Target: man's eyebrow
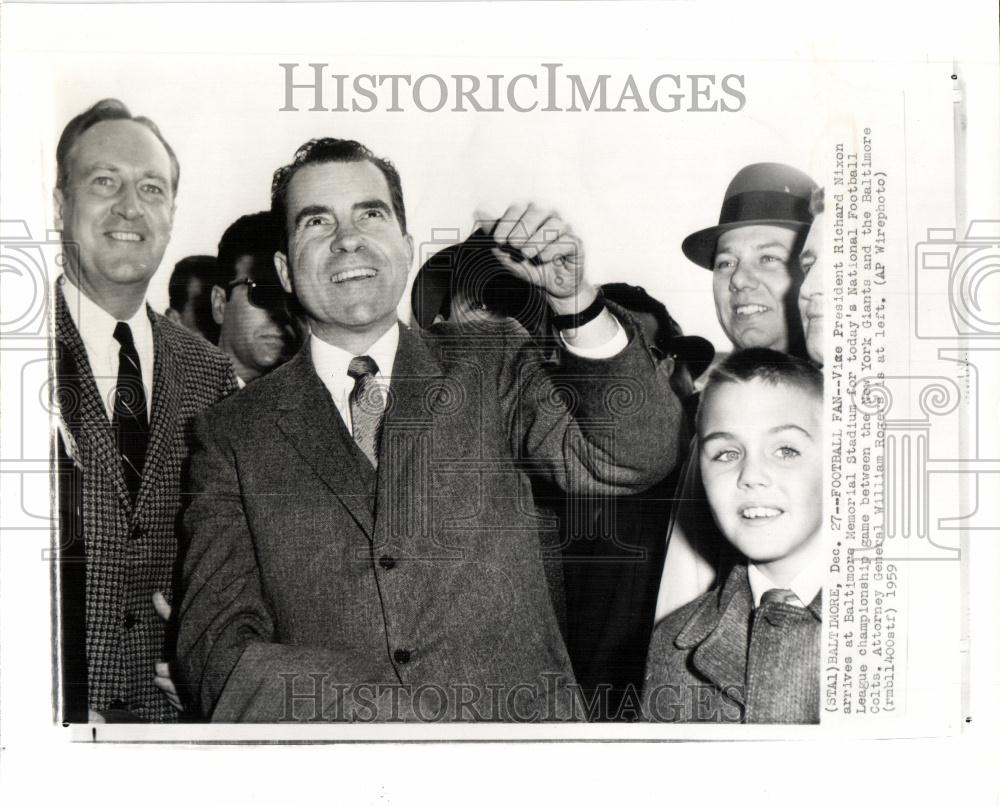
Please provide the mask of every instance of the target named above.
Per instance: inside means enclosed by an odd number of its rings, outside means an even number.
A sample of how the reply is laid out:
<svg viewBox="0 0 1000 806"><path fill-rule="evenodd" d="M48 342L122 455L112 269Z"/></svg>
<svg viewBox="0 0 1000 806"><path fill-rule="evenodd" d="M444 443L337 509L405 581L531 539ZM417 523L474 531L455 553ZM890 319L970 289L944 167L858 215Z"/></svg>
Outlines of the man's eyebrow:
<svg viewBox="0 0 1000 806"><path fill-rule="evenodd" d="M105 170L116 173L120 173L120 169L114 164L102 161L98 161L85 166L84 170L84 174L89 174L99 170Z"/></svg>
<svg viewBox="0 0 1000 806"><path fill-rule="evenodd" d="M758 245L755 248L762 251L768 249L778 247L786 251L790 251L789 247L785 244L777 241L770 242Z"/></svg>
<svg viewBox="0 0 1000 806"><path fill-rule="evenodd" d="M153 170L148 170L143 173L143 178L153 178L165 183L168 181L167 178L157 171Z"/></svg>
<svg viewBox="0 0 1000 806"><path fill-rule="evenodd" d="M314 215L325 214L329 213L330 211L328 207L321 205L308 205L300 210L296 215L294 221L294 226L298 227L302 220L303 220Z"/></svg>
<svg viewBox="0 0 1000 806"><path fill-rule="evenodd" d="M121 174L121 169L113 163L102 161L98 161L86 166L84 171L84 175L89 175L96 171L102 170L117 174ZM153 178L165 182L169 181L164 175L157 171L150 169L146 169L142 174L142 178Z"/></svg>
<svg viewBox="0 0 1000 806"><path fill-rule="evenodd" d="M392 216L392 210L382 199L369 199L357 203L353 205L353 210L361 210L361 211L374 209L383 211Z"/></svg>

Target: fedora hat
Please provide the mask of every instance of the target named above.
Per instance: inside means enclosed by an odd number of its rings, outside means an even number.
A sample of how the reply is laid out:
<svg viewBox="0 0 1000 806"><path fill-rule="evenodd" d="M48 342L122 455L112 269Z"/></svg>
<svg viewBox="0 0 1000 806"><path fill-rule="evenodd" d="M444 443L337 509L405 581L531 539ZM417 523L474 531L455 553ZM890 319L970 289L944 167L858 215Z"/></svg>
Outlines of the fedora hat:
<svg viewBox="0 0 1000 806"><path fill-rule="evenodd" d="M682 242L682 249L686 257L698 265L711 270L718 238L723 233L743 226L764 225L784 227L802 232L808 229L813 217L809 210L811 196L817 185L809 176L797 169L781 163L755 163L742 168L731 181L725 192L718 225L691 234Z"/></svg>

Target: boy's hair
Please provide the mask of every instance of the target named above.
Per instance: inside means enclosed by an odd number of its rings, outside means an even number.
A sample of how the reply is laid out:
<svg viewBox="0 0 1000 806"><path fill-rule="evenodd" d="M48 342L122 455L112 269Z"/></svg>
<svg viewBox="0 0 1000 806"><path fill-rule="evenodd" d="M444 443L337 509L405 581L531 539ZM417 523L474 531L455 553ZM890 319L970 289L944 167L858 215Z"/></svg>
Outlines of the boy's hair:
<svg viewBox="0 0 1000 806"><path fill-rule="evenodd" d="M755 379L774 386L792 386L816 397L821 401L823 396L823 373L810 363L797 357L771 349L755 347L734 352L710 370L705 386L701 393L696 422L697 430L700 436L703 415L707 402L723 383L745 383Z"/></svg>

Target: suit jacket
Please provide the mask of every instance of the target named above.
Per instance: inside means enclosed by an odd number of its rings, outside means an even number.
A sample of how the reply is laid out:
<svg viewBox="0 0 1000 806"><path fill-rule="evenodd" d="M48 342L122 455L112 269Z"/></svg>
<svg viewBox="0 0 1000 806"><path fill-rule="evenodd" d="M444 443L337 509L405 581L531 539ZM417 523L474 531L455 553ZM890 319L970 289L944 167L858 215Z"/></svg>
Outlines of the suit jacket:
<svg viewBox="0 0 1000 806"><path fill-rule="evenodd" d="M566 355L556 382L523 332L499 326L486 339L466 334L449 324L422 333L402 327L382 431L377 478L362 458L311 362L308 344L293 360L200 418L193 467L193 496L184 521L191 539L185 563L178 657L203 710L215 721L279 721L289 719L547 719L571 717L576 704L573 675L546 586L530 475L540 474L563 488L589 494L633 492L665 475L674 465L679 404L636 339L616 358L600 362Z"/></svg>
<svg viewBox="0 0 1000 806"><path fill-rule="evenodd" d="M61 532L60 629L64 666L64 714L86 720L86 709L121 712L141 720L174 721L177 714L153 682L155 661L169 657L165 625L152 606L153 593L161 590L170 602L174 588L182 467L189 455L189 426L193 417L237 388L229 360L207 342L146 308L153 328L154 371L149 439L141 485L133 508L124 478L115 437L96 385L81 337L71 318L61 289L57 287L55 313L57 365L56 389L64 431L59 447ZM87 693L84 705L75 696ZM86 686L79 676L86 669Z"/></svg>
<svg viewBox="0 0 1000 806"><path fill-rule="evenodd" d="M650 646L643 697L643 715L652 721L694 722L819 723L822 592L806 608L768 602L755 610L745 564L734 566L722 587L711 590L668 616L656 626Z"/></svg>

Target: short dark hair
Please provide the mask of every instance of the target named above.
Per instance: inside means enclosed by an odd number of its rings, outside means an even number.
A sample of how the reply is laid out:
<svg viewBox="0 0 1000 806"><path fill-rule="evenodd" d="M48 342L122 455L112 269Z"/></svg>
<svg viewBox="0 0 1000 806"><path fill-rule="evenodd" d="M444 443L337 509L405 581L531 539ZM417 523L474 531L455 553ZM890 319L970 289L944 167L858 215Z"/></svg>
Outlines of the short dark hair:
<svg viewBox="0 0 1000 806"><path fill-rule="evenodd" d="M180 313L189 301L190 281L197 278L201 285L198 296L193 300L193 317L198 331L208 340L215 344L218 337L218 326L212 317L210 299L210 294L216 271L216 258L208 255L196 255L186 257L176 263L168 282L169 306Z"/></svg>
<svg viewBox="0 0 1000 806"><path fill-rule="evenodd" d="M281 167L274 172L271 193L271 212L282 227L283 234L282 247L287 246L287 232L285 228L287 216L287 191L296 172L306 165L333 162L371 162L381 171L388 185L393 212L403 233L407 232L405 209L400 176L394 165L389 160L378 157L359 141L334 138L320 138L310 140L298 148L291 163Z"/></svg>
<svg viewBox="0 0 1000 806"><path fill-rule="evenodd" d="M758 380L773 386L791 386L823 400L823 373L811 363L798 357L767 348L754 347L733 352L710 370L706 383L701 393L699 406L696 418L696 424L700 434L703 415L708 401L723 383L743 383Z"/></svg>
<svg viewBox="0 0 1000 806"><path fill-rule="evenodd" d="M654 345L663 355L668 355L670 342L673 338L682 334L680 328L672 318L664 304L650 295L643 287L624 283L609 283L601 286L601 291L604 297L632 313L643 313L652 315L658 324Z"/></svg>
<svg viewBox="0 0 1000 806"><path fill-rule="evenodd" d="M237 260L246 255L267 259L269 266L273 261L273 255L283 247L281 222L275 218L269 210L255 213L242 216L226 229L218 245L218 255L214 284L225 288L228 283L235 279Z"/></svg>
<svg viewBox="0 0 1000 806"><path fill-rule="evenodd" d="M134 116L123 102L113 98L109 98L99 101L70 121L63 130L58 143L56 152L57 164L57 180L56 187L62 191L66 190L69 180L69 162L72 150L81 136L99 122L118 120L132 121L144 126L151 131L165 148L171 163L171 179L172 193L176 196L180 170L176 154L153 121L143 116Z"/></svg>
<svg viewBox="0 0 1000 806"><path fill-rule="evenodd" d="M177 262L169 279L168 286L169 305L174 309L180 311L185 305L188 299L188 289L190 280L195 278L210 287L215 275L216 259L208 255L192 255L184 258Z"/></svg>

